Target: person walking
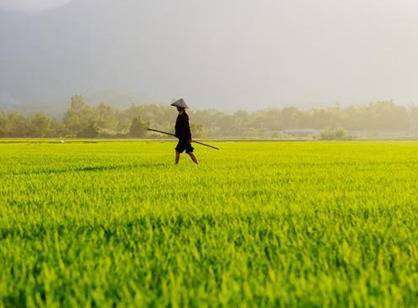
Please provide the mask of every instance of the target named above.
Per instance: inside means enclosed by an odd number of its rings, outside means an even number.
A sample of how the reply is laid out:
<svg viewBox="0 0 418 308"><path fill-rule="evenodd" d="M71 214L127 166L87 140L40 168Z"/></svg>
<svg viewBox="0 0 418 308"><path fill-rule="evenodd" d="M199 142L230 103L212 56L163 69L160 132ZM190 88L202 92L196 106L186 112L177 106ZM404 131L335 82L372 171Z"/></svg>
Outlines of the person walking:
<svg viewBox="0 0 418 308"><path fill-rule="evenodd" d="M175 126L175 135L179 140L179 141L175 149L175 164L179 164L180 154L186 152L194 163L198 165L198 161L196 157L193 153L194 149L191 144L192 140L192 137L189 122L189 118L187 112L186 114L187 105L183 99L179 99L171 104L171 106L177 107L178 115Z"/></svg>

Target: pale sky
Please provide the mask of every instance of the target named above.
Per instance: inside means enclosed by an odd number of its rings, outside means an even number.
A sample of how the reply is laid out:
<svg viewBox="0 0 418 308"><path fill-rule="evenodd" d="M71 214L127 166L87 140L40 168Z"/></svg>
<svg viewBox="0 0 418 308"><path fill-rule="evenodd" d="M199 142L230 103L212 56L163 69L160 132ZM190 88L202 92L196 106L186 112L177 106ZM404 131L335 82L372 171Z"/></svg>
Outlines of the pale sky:
<svg viewBox="0 0 418 308"><path fill-rule="evenodd" d="M92 93L108 90L131 94L142 99L165 102L174 97L184 97L193 106L232 109L256 109L271 106L295 105L299 106L328 105L338 102L342 104L363 104L378 100L392 99L399 104L418 104L418 1L414 0L227 0L198 1L194 0L56 0L17 0L10 1L0 0L0 101L64 103L74 93Z"/></svg>
<svg viewBox="0 0 418 308"><path fill-rule="evenodd" d="M0 0L0 9L14 10L21 11L32 12L41 11L61 6L67 4L72 0Z"/></svg>

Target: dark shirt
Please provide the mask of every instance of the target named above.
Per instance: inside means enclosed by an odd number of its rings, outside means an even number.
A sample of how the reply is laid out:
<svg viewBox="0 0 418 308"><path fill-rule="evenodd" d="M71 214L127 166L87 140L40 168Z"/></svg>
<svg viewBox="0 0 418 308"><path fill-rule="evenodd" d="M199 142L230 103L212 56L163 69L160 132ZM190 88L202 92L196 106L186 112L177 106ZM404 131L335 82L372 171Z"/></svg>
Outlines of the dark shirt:
<svg viewBox="0 0 418 308"><path fill-rule="evenodd" d="M175 134L178 139L185 141L191 141L191 133L189 123L189 118L187 114L188 113L182 112L184 113L179 114L176 121L175 128Z"/></svg>

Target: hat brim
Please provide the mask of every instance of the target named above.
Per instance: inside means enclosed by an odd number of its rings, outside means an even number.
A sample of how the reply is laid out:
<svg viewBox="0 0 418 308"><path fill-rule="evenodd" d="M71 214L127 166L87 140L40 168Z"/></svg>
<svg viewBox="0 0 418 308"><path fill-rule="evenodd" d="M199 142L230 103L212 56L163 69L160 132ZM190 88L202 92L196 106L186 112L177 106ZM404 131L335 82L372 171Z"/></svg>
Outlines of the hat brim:
<svg viewBox="0 0 418 308"><path fill-rule="evenodd" d="M180 99L176 101L171 104L171 106L176 107L187 109L188 107L184 100L182 99Z"/></svg>

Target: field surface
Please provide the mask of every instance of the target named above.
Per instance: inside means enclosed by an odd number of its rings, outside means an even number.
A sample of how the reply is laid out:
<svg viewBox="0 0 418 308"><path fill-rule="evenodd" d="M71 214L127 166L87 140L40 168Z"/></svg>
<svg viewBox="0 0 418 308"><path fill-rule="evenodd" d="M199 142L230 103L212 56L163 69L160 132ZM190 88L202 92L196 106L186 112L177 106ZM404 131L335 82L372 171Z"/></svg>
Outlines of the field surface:
<svg viewBox="0 0 418 308"><path fill-rule="evenodd" d="M416 306L418 298L418 142L215 142L222 150L216 151L196 146L196 153L202 164L194 167L187 157L182 157L179 166L173 166L173 142L68 142L64 144L32 140L20 141L0 141L0 306L110 306L116 303L135 306L294 306Z"/></svg>

